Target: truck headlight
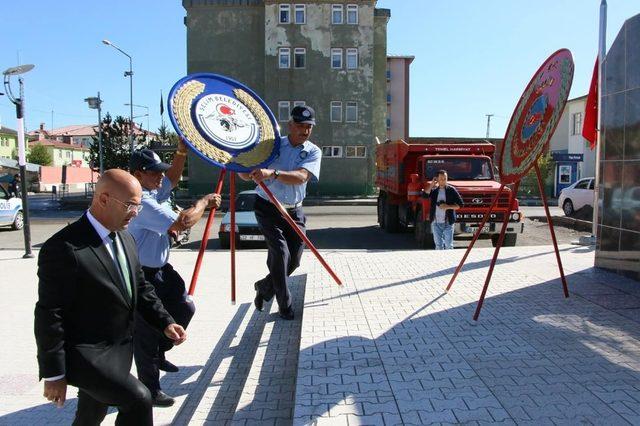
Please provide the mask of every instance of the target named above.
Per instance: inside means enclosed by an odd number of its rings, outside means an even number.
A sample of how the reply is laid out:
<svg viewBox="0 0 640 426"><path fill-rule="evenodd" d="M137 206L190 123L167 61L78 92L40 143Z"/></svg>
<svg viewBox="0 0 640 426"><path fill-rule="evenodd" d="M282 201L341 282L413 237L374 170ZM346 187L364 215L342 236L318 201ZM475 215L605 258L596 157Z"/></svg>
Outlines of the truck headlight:
<svg viewBox="0 0 640 426"><path fill-rule="evenodd" d="M521 214L518 212L512 212L510 216L511 221L520 221L521 217Z"/></svg>

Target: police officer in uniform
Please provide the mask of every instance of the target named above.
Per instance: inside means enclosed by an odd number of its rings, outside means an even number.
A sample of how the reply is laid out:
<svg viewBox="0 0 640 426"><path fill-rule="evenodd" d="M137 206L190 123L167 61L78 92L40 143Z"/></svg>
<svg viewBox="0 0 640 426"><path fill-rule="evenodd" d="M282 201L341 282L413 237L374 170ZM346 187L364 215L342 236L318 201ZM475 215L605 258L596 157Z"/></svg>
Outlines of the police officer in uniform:
<svg viewBox="0 0 640 426"><path fill-rule="evenodd" d="M170 235L177 234L194 226L203 215L207 207L219 207L221 199L218 194L207 194L187 209L182 210L179 214L172 210L169 200L171 190L177 186L183 170L187 153L185 145L180 141L171 165L164 163L154 151L147 149L134 151L130 160L130 171L138 180L142 187L141 212L130 222L129 231L135 240L145 277L154 286L156 293L167 310L179 325L186 328L194 314L196 308L187 294L184 281L168 261L170 248ZM135 323L134 354L139 379L150 390L155 406L171 406L175 400L161 390L159 379L159 370L176 373L179 369L165 358L165 352L172 347L172 343L155 331L140 317Z"/></svg>
<svg viewBox="0 0 640 426"><path fill-rule="evenodd" d="M256 169L248 173L239 173L240 177L246 180L252 179L256 183L264 182L281 204L285 207L292 218L304 233L306 220L302 208L302 202L306 194L306 187L309 180L317 181L320 173L321 150L309 140L315 121L315 111L309 106L297 106L292 109L288 124L289 134L281 140L280 149L275 158L266 168ZM303 242L270 201L265 192L258 185L255 206L255 214L260 228L265 237L268 247L267 263L269 274L254 284L256 292L254 303L256 308L262 312L264 301L269 301L275 295L281 317L291 321L294 317L291 297L287 284L287 278L299 265L304 246Z"/></svg>

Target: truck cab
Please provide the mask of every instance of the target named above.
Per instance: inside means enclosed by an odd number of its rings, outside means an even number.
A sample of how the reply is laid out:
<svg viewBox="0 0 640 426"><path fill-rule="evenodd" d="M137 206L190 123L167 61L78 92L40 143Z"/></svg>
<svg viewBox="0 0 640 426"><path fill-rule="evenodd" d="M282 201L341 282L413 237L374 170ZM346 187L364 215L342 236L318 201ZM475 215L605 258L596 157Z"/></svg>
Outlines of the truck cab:
<svg viewBox="0 0 640 426"><path fill-rule="evenodd" d="M442 144L406 144L403 140L380 145L377 152L377 183L380 189L378 201L378 219L381 227L390 232L398 232L412 227L416 240L421 248L434 248L429 215L430 209L430 200L422 195L427 185L437 174L438 170L446 170L448 175L448 183L456 188L462 197L464 204L456 213L457 217L453 235L458 238L471 237L476 231L485 214L489 209L500 187L494 172L492 156L495 151L494 145L489 143L461 144L454 143ZM523 218L516 199L511 205L511 190L505 187L488 221L481 231L480 238L491 238L494 247L497 243L502 222L507 214L509 218L504 242L504 246L515 246L517 239L517 234L523 231Z"/></svg>

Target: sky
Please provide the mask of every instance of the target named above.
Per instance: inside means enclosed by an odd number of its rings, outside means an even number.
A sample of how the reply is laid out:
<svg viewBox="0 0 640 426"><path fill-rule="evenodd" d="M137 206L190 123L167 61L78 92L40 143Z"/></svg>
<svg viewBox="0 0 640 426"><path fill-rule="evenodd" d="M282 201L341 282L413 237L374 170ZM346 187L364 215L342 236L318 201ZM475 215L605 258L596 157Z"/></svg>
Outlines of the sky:
<svg viewBox="0 0 640 426"><path fill-rule="evenodd" d="M415 55L411 68L410 91L410 136L484 137L486 133L487 114L493 114L490 137L503 137L515 105L534 72L550 54L561 48L571 49L576 68L570 97L578 97L587 93L597 51L599 0L430 0L378 0L378 7L392 10L388 27L388 54ZM100 41L108 39L133 57L133 104L148 106L148 126L153 131L161 125L159 107L161 90L165 96L174 83L186 74L186 31L183 20L185 13L180 0L45 0L15 1L3 0L3 19L0 29L0 71L20 63L37 65L34 70L24 75L26 128L31 131L44 122L46 128L97 122L97 110L89 110L83 99L101 93L104 114L129 116L129 80L122 75L128 68L128 58ZM608 0L607 45L611 44L626 19L640 13L640 0ZM0 124L15 129L15 109L6 96L0 96ZM135 107L134 116L147 114L147 108ZM134 119L147 128L147 116ZM18 83L14 76L11 87L17 93Z"/></svg>

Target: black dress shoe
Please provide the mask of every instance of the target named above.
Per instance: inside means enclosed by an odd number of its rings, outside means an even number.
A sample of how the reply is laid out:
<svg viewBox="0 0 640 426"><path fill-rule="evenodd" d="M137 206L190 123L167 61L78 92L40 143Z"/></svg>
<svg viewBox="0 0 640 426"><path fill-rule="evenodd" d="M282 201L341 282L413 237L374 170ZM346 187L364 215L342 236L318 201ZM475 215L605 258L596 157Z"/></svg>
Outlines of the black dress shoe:
<svg viewBox="0 0 640 426"><path fill-rule="evenodd" d="M254 304L257 310L259 311L263 311L263 308L264 300L260 292L259 287L258 285L260 281L254 283L254 288L256 291L256 295L254 299Z"/></svg>
<svg viewBox="0 0 640 426"><path fill-rule="evenodd" d="M256 291L256 295L254 299L254 304L257 310L259 311L263 311L263 305L264 301L260 293Z"/></svg>
<svg viewBox="0 0 640 426"><path fill-rule="evenodd" d="M179 371L179 368L170 362L165 359L161 359L163 360L160 360L158 368L163 371L168 372L174 373Z"/></svg>
<svg viewBox="0 0 640 426"><path fill-rule="evenodd" d="M289 307L283 310L279 310L279 313L280 317L286 320L293 320L294 318L294 310L291 308L293 307Z"/></svg>
<svg viewBox="0 0 640 426"><path fill-rule="evenodd" d="M175 401L174 398L168 395L162 391L160 389L153 398L153 406L160 407L169 407L173 405Z"/></svg>

